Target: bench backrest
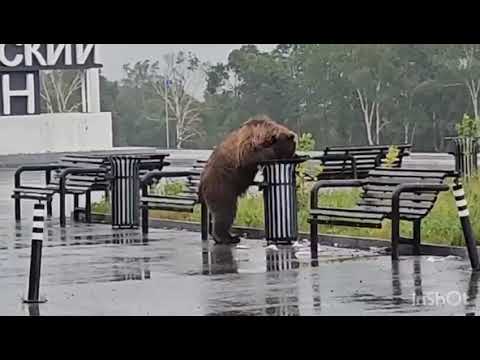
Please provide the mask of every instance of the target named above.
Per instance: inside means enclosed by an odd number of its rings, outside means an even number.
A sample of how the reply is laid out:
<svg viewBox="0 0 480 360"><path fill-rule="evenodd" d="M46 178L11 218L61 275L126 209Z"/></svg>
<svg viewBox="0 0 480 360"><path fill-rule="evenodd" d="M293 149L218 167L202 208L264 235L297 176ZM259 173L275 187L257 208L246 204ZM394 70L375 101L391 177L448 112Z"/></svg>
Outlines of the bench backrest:
<svg viewBox="0 0 480 360"><path fill-rule="evenodd" d="M357 205L379 211L385 210L386 213L391 206L391 201L393 192L398 185L406 183L422 183L441 184L445 182L447 177L452 175L450 171L422 170L399 168L391 168L379 167L369 172L368 177L364 180L363 191ZM420 191L418 192L406 192L401 194L400 199L400 214L405 218L422 218L430 212L434 205L439 193L438 191Z"/></svg>
<svg viewBox="0 0 480 360"><path fill-rule="evenodd" d="M96 154L92 155L70 154L60 158L59 162L63 167L82 168L105 169L105 174L92 173L69 175L66 179L66 187L69 189L76 189L80 191L100 189L99 190L106 189L109 184L109 180L105 177L110 171L111 166L109 158L110 154ZM170 164L163 159L167 156L163 154L148 154L148 159L143 159L140 165L140 176L145 175L148 171L155 170L162 170L164 166L168 166ZM52 179L50 183L55 185L58 184L60 174L63 169L59 169L54 172ZM134 154L138 155L147 156L144 153Z"/></svg>
<svg viewBox="0 0 480 360"><path fill-rule="evenodd" d="M327 147L324 151L324 155L350 155L354 157L356 163L357 175L358 178L363 178L367 176L369 171L385 163L390 145L376 145L374 146L347 146ZM340 178L349 178L353 177L353 169L351 160L331 160L327 159L322 161L323 171L319 177L323 179ZM391 164L395 168L401 168L403 157L408 156L411 145L408 144L404 145L394 145L400 150L397 159Z"/></svg>

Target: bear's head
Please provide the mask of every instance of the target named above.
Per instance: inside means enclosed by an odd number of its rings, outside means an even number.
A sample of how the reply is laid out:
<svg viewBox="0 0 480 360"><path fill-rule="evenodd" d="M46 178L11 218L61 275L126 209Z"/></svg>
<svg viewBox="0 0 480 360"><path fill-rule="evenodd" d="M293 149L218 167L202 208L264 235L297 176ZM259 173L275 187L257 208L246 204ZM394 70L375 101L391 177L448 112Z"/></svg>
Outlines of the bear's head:
<svg viewBox="0 0 480 360"><path fill-rule="evenodd" d="M256 161L260 161L280 159L289 159L295 156L297 141L297 135L285 126L278 123L265 116L260 116L251 119L242 125L238 132L241 136L239 158L244 160L250 157Z"/></svg>

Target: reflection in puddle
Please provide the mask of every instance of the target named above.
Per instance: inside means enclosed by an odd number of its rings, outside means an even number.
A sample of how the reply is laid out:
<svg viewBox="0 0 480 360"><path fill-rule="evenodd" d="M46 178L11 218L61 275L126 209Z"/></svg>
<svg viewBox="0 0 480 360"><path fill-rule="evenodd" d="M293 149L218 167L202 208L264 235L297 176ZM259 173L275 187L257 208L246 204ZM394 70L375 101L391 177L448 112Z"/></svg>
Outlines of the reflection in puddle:
<svg viewBox="0 0 480 360"><path fill-rule="evenodd" d="M238 273L238 264L235 255L236 250L234 245L230 245L216 244L210 247L208 243L202 245L202 274L207 275L214 275L234 273Z"/></svg>
<svg viewBox="0 0 480 360"><path fill-rule="evenodd" d="M28 308L29 316L40 316L39 304L27 304Z"/></svg>
<svg viewBox="0 0 480 360"><path fill-rule="evenodd" d="M299 269L299 262L296 257L294 249L290 246L278 246L276 250L266 249L266 264L267 272L277 271L281 271L295 269Z"/></svg>
<svg viewBox="0 0 480 360"><path fill-rule="evenodd" d="M278 246L276 250L266 249L266 265L268 277L276 285L294 285L292 286L282 286L276 291L272 290L268 292L265 301L265 315L272 316L300 316L298 292L298 271L288 271L299 269L299 262L296 257L294 248L290 246Z"/></svg>
<svg viewBox="0 0 480 360"><path fill-rule="evenodd" d="M150 258L146 257L141 258L121 257L114 257L114 271L112 281L118 281L141 280L147 280L151 279L151 273L149 267Z"/></svg>
<svg viewBox="0 0 480 360"><path fill-rule="evenodd" d="M478 295L478 285L480 278L480 272L476 271L478 272L472 272L469 281L467 293L466 304L465 309L466 315L470 316L474 316L477 314L475 313L476 307L476 303Z"/></svg>

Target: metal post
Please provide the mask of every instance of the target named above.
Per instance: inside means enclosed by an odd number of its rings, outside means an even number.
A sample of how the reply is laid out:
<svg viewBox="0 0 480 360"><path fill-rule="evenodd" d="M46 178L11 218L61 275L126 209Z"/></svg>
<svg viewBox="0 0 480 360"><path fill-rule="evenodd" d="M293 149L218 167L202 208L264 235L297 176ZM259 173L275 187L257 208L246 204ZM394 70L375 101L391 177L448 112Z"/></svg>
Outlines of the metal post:
<svg viewBox="0 0 480 360"><path fill-rule="evenodd" d="M19 196L21 195L17 194L16 195L14 199L15 219L18 223L21 219L21 201ZM14 185L15 189L21 188L20 187L21 178L21 173L19 168L15 173L14 178Z"/></svg>
<svg viewBox="0 0 480 360"><path fill-rule="evenodd" d="M166 123L166 144L168 150L170 148L169 137L169 127L168 108L168 81L166 78L164 82L165 87L165 91L164 89L165 95L165 105Z"/></svg>
<svg viewBox="0 0 480 360"><path fill-rule="evenodd" d="M311 258L313 262L312 265L316 265L315 260L319 259L318 258L318 225L314 220L310 222L310 244Z"/></svg>
<svg viewBox="0 0 480 360"><path fill-rule="evenodd" d="M30 268L28 290L28 297L22 301L25 303L37 303L46 302L46 300L40 300L39 295L40 284L41 264L42 249L45 215L45 206L42 202L34 205L33 221L32 238L31 249Z"/></svg>
<svg viewBox="0 0 480 360"><path fill-rule="evenodd" d="M413 222L413 251L414 255L420 255L421 234L421 220L416 220L414 221Z"/></svg>
<svg viewBox="0 0 480 360"><path fill-rule="evenodd" d="M86 223L91 223L91 192L89 189L85 194L85 219Z"/></svg>
<svg viewBox="0 0 480 360"><path fill-rule="evenodd" d="M75 221L79 221L79 216L78 212L79 208L79 194L74 194L74 203L73 208L74 206L73 215L73 220Z"/></svg>
<svg viewBox="0 0 480 360"><path fill-rule="evenodd" d="M458 212L460 219L466 244L471 266L473 270L480 270L478 253L476 244L476 240L469 218L469 212L467 202L465 198L465 194L462 183L459 178L455 178L455 184L452 188L456 203Z"/></svg>
<svg viewBox="0 0 480 360"><path fill-rule="evenodd" d="M201 235L202 241L206 241L208 240L209 232L209 215L208 208L206 204L202 202L201 205Z"/></svg>
<svg viewBox="0 0 480 360"><path fill-rule="evenodd" d="M50 197L47 202L47 216L50 217L52 216L52 198ZM46 170L45 177L46 185L49 185L51 182L51 170Z"/></svg>
<svg viewBox="0 0 480 360"><path fill-rule="evenodd" d="M148 202L143 202L142 205L141 209L142 219L142 233L144 234L148 234L149 228L149 218L148 220L149 215ZM148 185L146 184L142 184L141 189L142 193L142 197L147 197L148 195Z"/></svg>

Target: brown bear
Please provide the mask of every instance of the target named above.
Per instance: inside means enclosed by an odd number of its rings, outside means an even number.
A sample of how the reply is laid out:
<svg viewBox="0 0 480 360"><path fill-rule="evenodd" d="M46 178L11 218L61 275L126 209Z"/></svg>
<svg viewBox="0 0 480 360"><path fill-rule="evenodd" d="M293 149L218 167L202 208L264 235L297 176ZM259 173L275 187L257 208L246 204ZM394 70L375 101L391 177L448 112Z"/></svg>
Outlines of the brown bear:
<svg viewBox="0 0 480 360"><path fill-rule="evenodd" d="M236 215L238 197L242 196L253 183L260 161L279 159L289 159L295 156L297 138L296 134L284 126L272 120L266 116L258 116L248 120L238 129L230 133L219 146L214 149L201 175L199 189L199 197L206 205L213 218L213 229L212 234L216 243L229 244L238 243L241 239L237 236L231 236L230 231Z"/></svg>

